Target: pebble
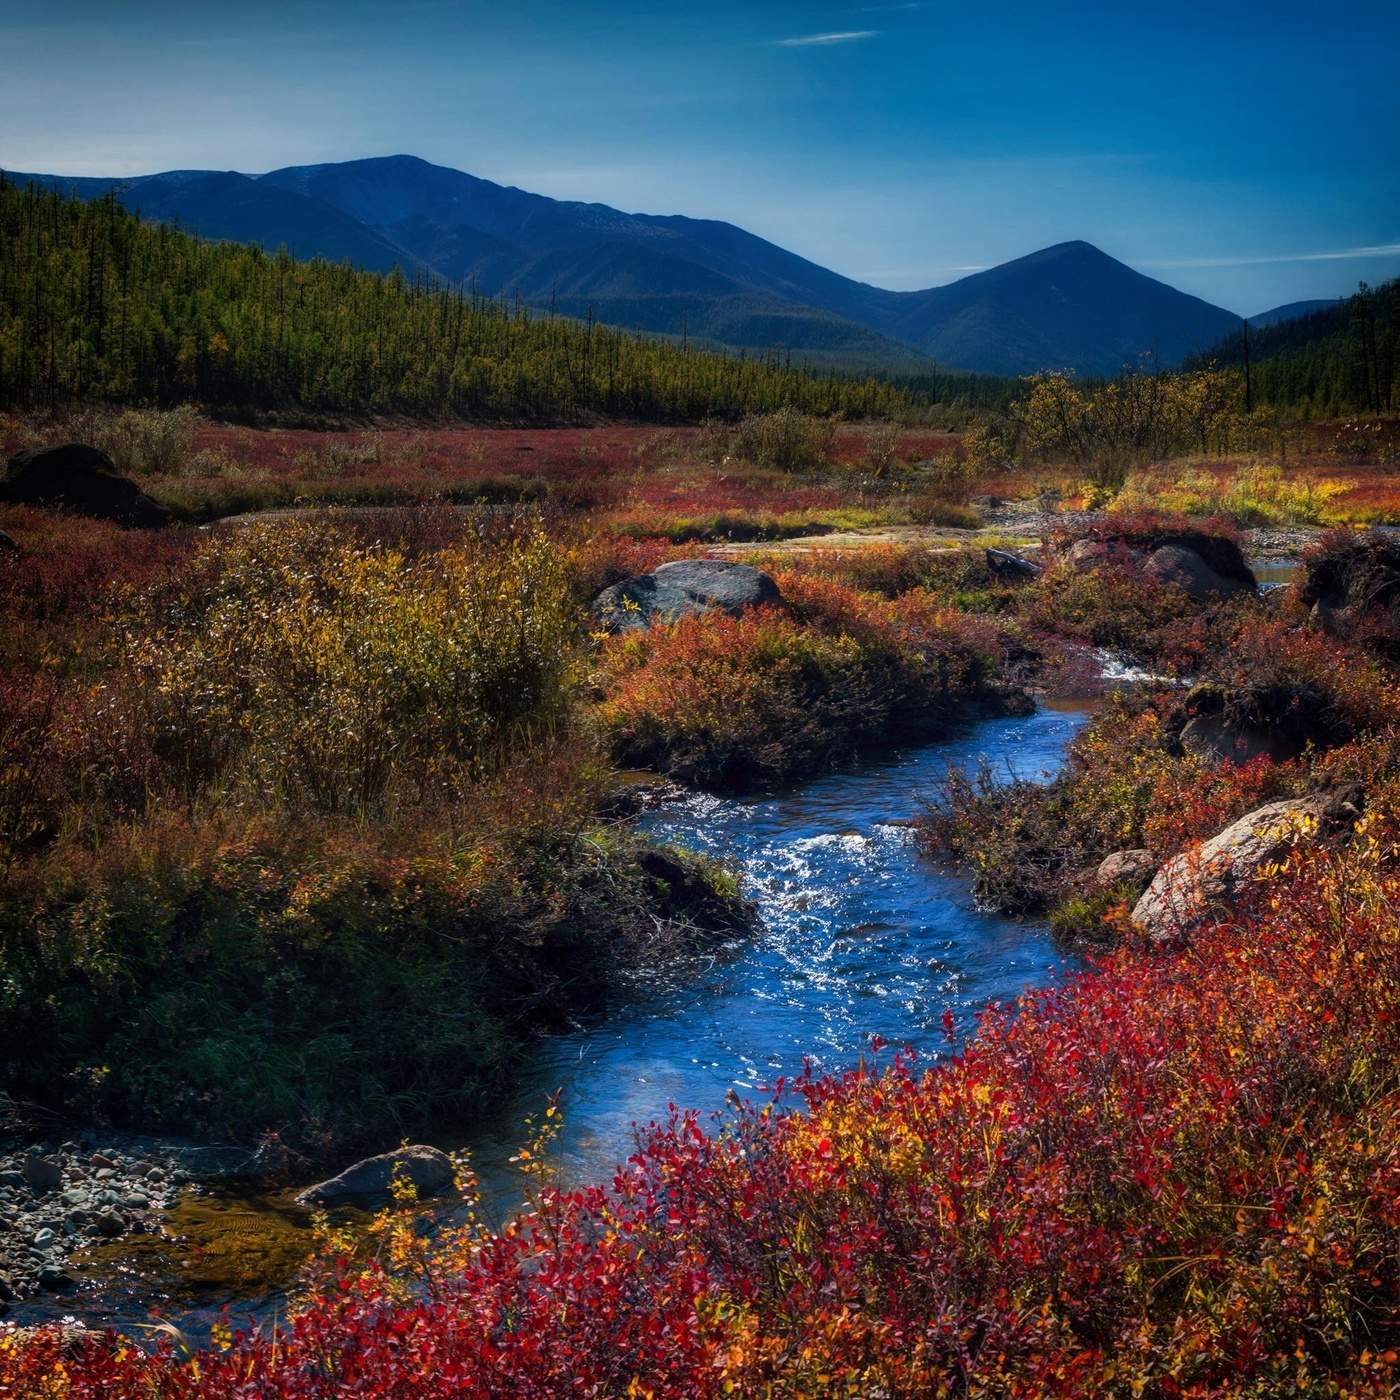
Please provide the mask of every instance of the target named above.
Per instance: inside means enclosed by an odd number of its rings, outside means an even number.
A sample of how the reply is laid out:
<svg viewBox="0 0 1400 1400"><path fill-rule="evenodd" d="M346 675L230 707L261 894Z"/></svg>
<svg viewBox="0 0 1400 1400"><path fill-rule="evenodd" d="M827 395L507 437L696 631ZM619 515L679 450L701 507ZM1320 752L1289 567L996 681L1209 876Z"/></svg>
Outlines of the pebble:
<svg viewBox="0 0 1400 1400"><path fill-rule="evenodd" d="M177 1146L168 1157L147 1146L121 1152L86 1135L55 1148L52 1143L0 1154L0 1315L13 1303L41 1289L61 1293L77 1285L65 1267L69 1256L79 1254L96 1243L160 1230L159 1212L179 1182L192 1178Z"/></svg>

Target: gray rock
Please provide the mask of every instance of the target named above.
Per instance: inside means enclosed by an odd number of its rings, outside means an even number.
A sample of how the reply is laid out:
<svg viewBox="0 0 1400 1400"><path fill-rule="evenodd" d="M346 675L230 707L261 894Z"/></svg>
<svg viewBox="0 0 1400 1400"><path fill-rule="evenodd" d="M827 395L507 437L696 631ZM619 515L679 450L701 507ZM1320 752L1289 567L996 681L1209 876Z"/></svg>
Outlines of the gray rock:
<svg viewBox="0 0 1400 1400"><path fill-rule="evenodd" d="M1154 942L1180 937L1211 918L1228 915L1259 878L1260 868L1285 859L1294 846L1312 841L1322 825L1355 812L1347 797L1329 794L1269 803L1241 818L1196 848L1178 855L1161 867L1133 910L1133 919Z"/></svg>
<svg viewBox="0 0 1400 1400"><path fill-rule="evenodd" d="M105 1169L109 1172L117 1166L115 1160L110 1156L102 1152L93 1152L89 1159L89 1165L94 1168Z"/></svg>
<svg viewBox="0 0 1400 1400"><path fill-rule="evenodd" d="M34 1237L34 1245L39 1248L47 1248L53 1241L55 1237L54 1229L46 1227L38 1231Z"/></svg>
<svg viewBox="0 0 1400 1400"><path fill-rule="evenodd" d="M22 1169L24 1180L32 1187L38 1190L49 1190L58 1188L62 1180L62 1169L59 1163L41 1157L31 1152L25 1157Z"/></svg>
<svg viewBox="0 0 1400 1400"><path fill-rule="evenodd" d="M26 1180L21 1171L11 1170L0 1172L0 1188L11 1188L26 1185Z"/></svg>
<svg viewBox="0 0 1400 1400"><path fill-rule="evenodd" d="M451 1159L438 1149L425 1145L411 1145L358 1162L336 1176L306 1189L297 1196L298 1203L304 1205L369 1204L392 1199L392 1186L396 1171L414 1184L421 1195L440 1194L452 1185L454 1173Z"/></svg>
<svg viewBox="0 0 1400 1400"><path fill-rule="evenodd" d="M141 1193L132 1193L125 1198L123 1204L129 1209L146 1209L149 1205L149 1198L145 1195Z"/></svg>
<svg viewBox="0 0 1400 1400"><path fill-rule="evenodd" d="M1128 884L1142 889L1156 872L1157 859L1147 849L1129 849L1113 853L1103 859L1096 871L1096 879L1099 884L1105 886Z"/></svg>
<svg viewBox="0 0 1400 1400"><path fill-rule="evenodd" d="M113 1238L120 1236L126 1230L126 1220L116 1211L109 1210L98 1214L93 1222L93 1227L96 1233L104 1237Z"/></svg>
<svg viewBox="0 0 1400 1400"><path fill-rule="evenodd" d="M736 617L747 608L781 601L780 591L772 578L756 568L727 561L702 559L675 561L662 565L650 574L635 576L602 591L594 600L593 610L608 632L646 628L656 621L671 622L682 616L720 610Z"/></svg>
<svg viewBox="0 0 1400 1400"><path fill-rule="evenodd" d="M62 1291L73 1286L75 1281L59 1266L54 1264L46 1264L40 1271L38 1276L40 1284L45 1290L55 1292Z"/></svg>
<svg viewBox="0 0 1400 1400"><path fill-rule="evenodd" d="M1228 597L1247 589L1239 580L1221 578L1196 552L1181 545L1165 544L1155 549L1147 559L1144 570L1147 575L1162 585L1178 587L1194 601L1202 604Z"/></svg>
<svg viewBox="0 0 1400 1400"><path fill-rule="evenodd" d="M992 548L988 548L985 552L987 566L995 576L1005 579L1034 579L1043 572L1042 566L1013 553Z"/></svg>

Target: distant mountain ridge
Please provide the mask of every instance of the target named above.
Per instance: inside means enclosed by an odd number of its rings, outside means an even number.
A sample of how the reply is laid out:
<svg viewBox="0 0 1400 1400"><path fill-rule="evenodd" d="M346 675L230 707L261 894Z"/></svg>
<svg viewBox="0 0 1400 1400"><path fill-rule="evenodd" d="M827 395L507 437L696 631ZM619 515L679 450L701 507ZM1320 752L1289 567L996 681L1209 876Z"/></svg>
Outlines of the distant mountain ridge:
<svg viewBox="0 0 1400 1400"><path fill-rule="evenodd" d="M1329 310L1339 304L1340 298L1328 298L1296 301L1272 309L1248 318L1251 327L1263 329Z"/></svg>
<svg viewBox="0 0 1400 1400"><path fill-rule="evenodd" d="M301 257L322 256L382 272L393 268L476 285L486 294L510 296L572 316L745 349L775 348L882 369L914 371L930 364L988 374L1016 375L1054 367L1107 375L1146 354L1168 366L1227 337L1242 324L1234 314L1146 277L1084 242L1063 243L938 288L898 293L846 278L728 223L677 216L628 214L605 205L551 199L406 156L279 169L258 177L231 172L180 171L123 180L11 174L94 198L116 189L126 207L213 238L254 242Z"/></svg>

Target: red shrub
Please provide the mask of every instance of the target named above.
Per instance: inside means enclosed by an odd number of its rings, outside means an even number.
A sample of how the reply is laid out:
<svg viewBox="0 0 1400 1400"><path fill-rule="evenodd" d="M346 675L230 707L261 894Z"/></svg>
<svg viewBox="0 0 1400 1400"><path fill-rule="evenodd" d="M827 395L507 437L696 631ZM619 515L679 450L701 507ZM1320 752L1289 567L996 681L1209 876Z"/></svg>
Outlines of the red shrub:
<svg viewBox="0 0 1400 1400"><path fill-rule="evenodd" d="M1400 884L1371 843L1342 858L1314 856L1252 917L1202 933L1193 947L1166 957L1131 948L1065 986L986 1013L965 1051L929 1070L898 1057L891 1068L799 1082L805 1113L745 1109L717 1136L686 1114L650 1131L608 1190L538 1191L534 1209L497 1236L474 1223L428 1247L405 1224L368 1269L328 1256L312 1275L307 1301L284 1329L235 1338L189 1362L167 1345L152 1356L108 1338L62 1347L56 1331L0 1345L0 1391L94 1397L559 1395L1170 1396L1392 1394L1400 1332Z"/></svg>

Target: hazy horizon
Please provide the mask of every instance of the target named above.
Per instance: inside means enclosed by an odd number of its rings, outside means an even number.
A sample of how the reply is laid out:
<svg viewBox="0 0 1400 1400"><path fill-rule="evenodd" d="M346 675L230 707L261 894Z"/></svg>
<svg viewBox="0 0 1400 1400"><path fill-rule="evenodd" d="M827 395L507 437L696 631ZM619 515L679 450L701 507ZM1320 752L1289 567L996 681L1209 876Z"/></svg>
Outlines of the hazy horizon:
<svg viewBox="0 0 1400 1400"><path fill-rule="evenodd" d="M849 277L898 290L936 285L1059 242L1082 239L1159 280L1245 315L1400 275L1400 105L1389 70L1400 41L1400 16L1381 5L1275 6L1265 20L1242 3L1150 16L1092 4L1059 16L1017 3L969 14L942 3L672 7L661 15L629 0L581 9L524 0L507 16L472 0L414 0L401 4L256 0L235 12L195 13L168 0L136 0L116 14L102 4L17 2L0 26L12 76L0 93L0 167L66 175L134 175L187 167L261 172L279 167L405 153L534 192L642 212L727 220Z"/></svg>

